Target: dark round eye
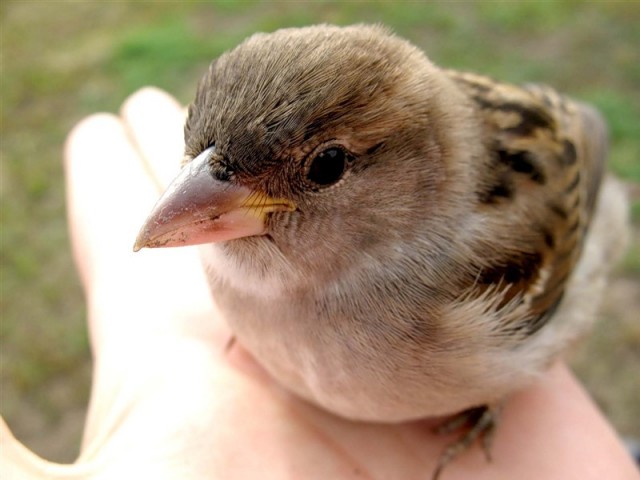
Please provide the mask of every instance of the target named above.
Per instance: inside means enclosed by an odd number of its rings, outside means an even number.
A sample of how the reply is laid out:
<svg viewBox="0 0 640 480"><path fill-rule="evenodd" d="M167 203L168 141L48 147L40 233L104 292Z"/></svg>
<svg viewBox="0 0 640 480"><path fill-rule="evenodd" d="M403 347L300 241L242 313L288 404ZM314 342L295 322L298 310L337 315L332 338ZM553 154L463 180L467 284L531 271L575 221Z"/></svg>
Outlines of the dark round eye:
<svg viewBox="0 0 640 480"><path fill-rule="evenodd" d="M307 179L317 185L322 187L331 185L340 180L344 173L349 160L345 151L338 147L331 147L321 152L312 160L307 173Z"/></svg>

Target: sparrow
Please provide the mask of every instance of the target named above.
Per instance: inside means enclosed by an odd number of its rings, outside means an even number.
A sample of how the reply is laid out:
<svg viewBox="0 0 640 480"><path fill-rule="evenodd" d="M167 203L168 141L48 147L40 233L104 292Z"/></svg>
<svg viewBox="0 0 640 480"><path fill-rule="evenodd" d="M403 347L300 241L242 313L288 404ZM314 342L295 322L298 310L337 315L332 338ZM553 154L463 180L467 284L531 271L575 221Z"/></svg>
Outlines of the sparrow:
<svg viewBox="0 0 640 480"><path fill-rule="evenodd" d="M329 411L352 420L391 422L448 415L472 421L463 437L444 452L434 479L448 462L480 437L487 451L500 407L511 393L531 383L587 330L594 317L607 272L624 236L625 202L619 186L605 175L607 140L606 126L597 110L539 85L514 86L479 75L438 68L416 47L380 26L359 25L344 27L321 25L256 34L212 62L199 84L186 121L184 167L154 207L139 234L134 248L199 245L213 297L236 338L283 387Z"/></svg>

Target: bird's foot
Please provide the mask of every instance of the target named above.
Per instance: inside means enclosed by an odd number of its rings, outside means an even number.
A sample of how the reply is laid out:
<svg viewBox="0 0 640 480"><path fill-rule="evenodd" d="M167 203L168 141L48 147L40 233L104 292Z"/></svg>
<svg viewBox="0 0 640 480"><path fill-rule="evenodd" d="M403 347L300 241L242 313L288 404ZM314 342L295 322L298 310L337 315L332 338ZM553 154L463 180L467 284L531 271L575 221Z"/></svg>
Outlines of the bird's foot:
<svg viewBox="0 0 640 480"><path fill-rule="evenodd" d="M471 446L475 441L479 439L487 461L491 462L491 451L492 441L502 408L502 404L498 405L487 405L466 410L456 415L442 424L435 428L435 432L439 434L448 434L458 430L463 430L464 432L458 440L448 446L441 455L431 480L438 480L444 468L452 461Z"/></svg>

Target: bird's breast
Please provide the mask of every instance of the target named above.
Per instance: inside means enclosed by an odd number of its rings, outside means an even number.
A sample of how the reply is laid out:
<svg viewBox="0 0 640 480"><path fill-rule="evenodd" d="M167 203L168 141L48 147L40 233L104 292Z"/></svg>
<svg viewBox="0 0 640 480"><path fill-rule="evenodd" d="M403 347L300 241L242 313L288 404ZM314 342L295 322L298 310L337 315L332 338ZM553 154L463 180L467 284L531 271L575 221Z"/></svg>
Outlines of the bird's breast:
<svg viewBox="0 0 640 480"><path fill-rule="evenodd" d="M403 306L392 287L364 295L362 288L349 282L349 289L335 285L314 289L286 290L272 278L265 291L264 283L257 279L249 281L240 273L222 269L234 266L218 252L209 255L206 259L220 261L216 264L209 263L209 277L214 298L237 339L281 385L309 401L343 417L360 420L389 422L454 413L472 405L481 397L486 397L485 385L456 371L463 351L454 353L443 351L429 332L429 302L412 301Z"/></svg>

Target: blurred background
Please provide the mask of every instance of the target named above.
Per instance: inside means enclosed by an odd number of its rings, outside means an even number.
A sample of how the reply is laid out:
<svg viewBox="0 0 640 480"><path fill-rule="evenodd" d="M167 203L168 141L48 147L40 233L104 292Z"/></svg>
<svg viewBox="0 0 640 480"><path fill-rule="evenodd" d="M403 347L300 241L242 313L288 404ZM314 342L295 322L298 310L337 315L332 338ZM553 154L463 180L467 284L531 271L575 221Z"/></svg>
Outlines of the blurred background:
<svg viewBox="0 0 640 480"><path fill-rule="evenodd" d="M65 218L62 149L67 131L84 116L97 111L116 112L125 98L141 86L153 84L169 91L185 104L191 101L197 81L213 58L254 32L324 22L338 23L382 22L418 45L439 65L479 72L507 81L547 83L575 97L596 104L610 124L612 142L611 167L629 185L633 199L632 216L634 233L631 246L610 282L603 311L593 335L572 354L571 363L588 390L622 435L640 438L640 27L640 2L439 2L429 3L263 2L230 0L218 2L69 2L5 1L0 4L1 63L0 204L0 411L18 438L47 459L70 462L76 457L90 388L91 359L87 338L84 301L70 254Z"/></svg>

